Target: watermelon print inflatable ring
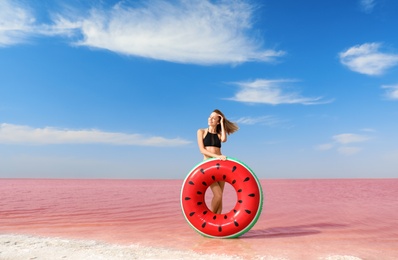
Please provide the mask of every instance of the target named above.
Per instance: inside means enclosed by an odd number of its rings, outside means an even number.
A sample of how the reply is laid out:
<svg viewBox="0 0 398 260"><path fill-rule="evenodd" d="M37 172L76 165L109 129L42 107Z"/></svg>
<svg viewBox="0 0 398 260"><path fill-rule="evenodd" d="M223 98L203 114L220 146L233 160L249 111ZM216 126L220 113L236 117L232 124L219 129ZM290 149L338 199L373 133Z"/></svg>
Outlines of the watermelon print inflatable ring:
<svg viewBox="0 0 398 260"><path fill-rule="evenodd" d="M218 238L235 238L240 236L250 230L252 226L256 223L262 211L263 197L262 189L259 181L255 175L248 166L237 160L232 158L228 158L224 161L216 158L211 158L200 163L191 170L185 179L182 186L180 199L182 211L185 218L192 228L205 237ZM207 206L205 200L205 193L212 183L217 181L223 181L232 185L236 192L237 196L237 201L234 207L230 212L219 214L213 213Z"/></svg>

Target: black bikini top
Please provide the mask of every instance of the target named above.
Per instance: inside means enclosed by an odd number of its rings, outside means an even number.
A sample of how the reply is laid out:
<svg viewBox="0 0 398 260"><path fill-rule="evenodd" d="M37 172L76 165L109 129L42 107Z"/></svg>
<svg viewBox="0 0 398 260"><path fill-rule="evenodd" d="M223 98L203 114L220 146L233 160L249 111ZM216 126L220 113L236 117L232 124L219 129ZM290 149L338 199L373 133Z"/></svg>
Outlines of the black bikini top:
<svg viewBox="0 0 398 260"><path fill-rule="evenodd" d="M207 133L204 139L203 138L204 145L205 147L209 146L213 146L216 147L221 148L221 141L218 136L218 134L214 134L207 131Z"/></svg>

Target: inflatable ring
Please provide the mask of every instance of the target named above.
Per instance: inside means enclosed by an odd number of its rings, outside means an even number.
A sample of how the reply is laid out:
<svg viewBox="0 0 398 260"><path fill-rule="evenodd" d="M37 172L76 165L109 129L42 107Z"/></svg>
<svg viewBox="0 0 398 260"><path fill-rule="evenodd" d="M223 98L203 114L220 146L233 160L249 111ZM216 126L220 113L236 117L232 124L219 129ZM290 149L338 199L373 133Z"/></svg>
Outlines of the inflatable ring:
<svg viewBox="0 0 398 260"><path fill-rule="evenodd" d="M236 159L228 158L224 161L215 158L211 158L200 163L191 170L185 179L182 186L180 199L182 211L185 218L192 228L205 237L220 238L231 238L238 237L251 229L257 221L262 211L263 197L262 189L259 181L256 176L249 167ZM215 214L207 207L205 200L205 193L212 183L217 181L223 181L232 185L236 192L237 196L237 201L233 209L229 213Z"/></svg>

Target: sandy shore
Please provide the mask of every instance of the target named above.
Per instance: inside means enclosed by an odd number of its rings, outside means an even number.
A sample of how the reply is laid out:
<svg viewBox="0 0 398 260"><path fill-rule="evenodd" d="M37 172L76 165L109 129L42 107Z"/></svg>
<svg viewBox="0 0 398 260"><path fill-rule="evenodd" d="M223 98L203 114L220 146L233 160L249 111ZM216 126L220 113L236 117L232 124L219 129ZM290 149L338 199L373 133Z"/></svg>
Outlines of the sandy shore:
<svg viewBox="0 0 398 260"><path fill-rule="evenodd" d="M208 259L221 260L244 259L238 256L208 254L201 254L189 251L181 251L164 248L149 247L138 245L130 245L126 246L109 244L86 240L74 240L58 238L50 238L19 235L4 234L0 236L0 260L57 260L74 259L79 260L83 259L88 260L105 260L146 259ZM322 260L360 260L360 258L349 256L334 255L318 259ZM269 260L286 260L288 259L270 256L258 256L254 259Z"/></svg>

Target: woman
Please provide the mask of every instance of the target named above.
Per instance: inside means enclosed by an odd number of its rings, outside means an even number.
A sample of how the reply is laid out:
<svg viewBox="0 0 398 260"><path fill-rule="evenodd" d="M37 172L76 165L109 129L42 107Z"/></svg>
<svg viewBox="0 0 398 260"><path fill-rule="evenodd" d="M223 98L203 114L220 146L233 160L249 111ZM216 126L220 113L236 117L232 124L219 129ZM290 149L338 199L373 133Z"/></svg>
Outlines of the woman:
<svg viewBox="0 0 398 260"><path fill-rule="evenodd" d="M197 132L197 136L198 144L200 151L204 156L204 160L211 158L218 158L221 160L226 160L226 156L221 154L221 142L227 142L227 135L233 133L239 129L236 123L234 123L226 119L223 113L219 110L215 109L210 115L208 119L208 129L199 129ZM217 214L221 214L222 210L222 198L225 182L219 181L213 183L210 187L213 193L213 198L211 202L211 210Z"/></svg>

